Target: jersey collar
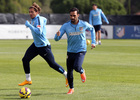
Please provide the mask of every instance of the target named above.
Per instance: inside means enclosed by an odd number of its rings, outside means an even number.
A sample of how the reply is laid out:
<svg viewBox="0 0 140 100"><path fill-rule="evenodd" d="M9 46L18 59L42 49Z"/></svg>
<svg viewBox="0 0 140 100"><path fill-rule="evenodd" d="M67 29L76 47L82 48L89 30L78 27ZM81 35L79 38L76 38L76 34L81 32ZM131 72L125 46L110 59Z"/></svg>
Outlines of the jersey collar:
<svg viewBox="0 0 140 100"><path fill-rule="evenodd" d="M81 22L80 21L78 18L78 23L76 24L72 24L70 19L70 22L72 25L77 25Z"/></svg>
<svg viewBox="0 0 140 100"><path fill-rule="evenodd" d="M38 17L39 17L39 14L37 14L35 18L31 19L34 20Z"/></svg>

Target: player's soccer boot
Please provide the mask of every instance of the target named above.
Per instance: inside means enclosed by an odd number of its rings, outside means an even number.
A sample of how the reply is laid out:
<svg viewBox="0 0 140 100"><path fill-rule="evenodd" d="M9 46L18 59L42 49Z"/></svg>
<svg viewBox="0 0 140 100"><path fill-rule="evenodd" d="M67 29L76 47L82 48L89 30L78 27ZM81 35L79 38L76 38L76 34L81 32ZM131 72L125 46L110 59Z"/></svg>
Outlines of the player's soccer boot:
<svg viewBox="0 0 140 100"><path fill-rule="evenodd" d="M73 94L74 93L74 89L69 89L68 93L66 94Z"/></svg>
<svg viewBox="0 0 140 100"><path fill-rule="evenodd" d="M67 77L66 79L66 87L68 87L69 86Z"/></svg>
<svg viewBox="0 0 140 100"><path fill-rule="evenodd" d="M30 85L32 84L32 81L29 81L25 80L25 81L17 85L20 85L18 86Z"/></svg>
<svg viewBox="0 0 140 100"><path fill-rule="evenodd" d="M84 83L86 80L85 69L84 71L81 75L81 81Z"/></svg>

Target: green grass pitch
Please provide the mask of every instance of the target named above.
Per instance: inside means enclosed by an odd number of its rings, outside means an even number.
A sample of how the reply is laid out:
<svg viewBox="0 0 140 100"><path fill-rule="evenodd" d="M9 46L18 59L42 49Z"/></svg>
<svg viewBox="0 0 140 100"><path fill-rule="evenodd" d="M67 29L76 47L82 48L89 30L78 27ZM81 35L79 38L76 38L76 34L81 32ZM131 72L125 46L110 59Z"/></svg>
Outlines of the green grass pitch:
<svg viewBox="0 0 140 100"><path fill-rule="evenodd" d="M74 94L70 95L66 94L69 88L65 88L65 80L64 76L55 71L49 67L47 63L39 55L30 62L31 68L31 75L33 83L32 85L28 85L24 86L31 89L32 93L30 100L140 100L140 40L102 40L102 45L98 45L95 49L91 50L89 44L88 46L86 55L84 60L83 67L86 71L87 81L82 84L79 73L74 71L74 82L75 90ZM23 69L21 60L26 50L34 40L0 40L0 100L21 100L18 94L21 87L17 84L25 80L25 75ZM66 52L67 40L61 40L58 42L53 41L55 40L50 40L52 48L52 51L55 57L56 62L61 65L66 69Z"/></svg>

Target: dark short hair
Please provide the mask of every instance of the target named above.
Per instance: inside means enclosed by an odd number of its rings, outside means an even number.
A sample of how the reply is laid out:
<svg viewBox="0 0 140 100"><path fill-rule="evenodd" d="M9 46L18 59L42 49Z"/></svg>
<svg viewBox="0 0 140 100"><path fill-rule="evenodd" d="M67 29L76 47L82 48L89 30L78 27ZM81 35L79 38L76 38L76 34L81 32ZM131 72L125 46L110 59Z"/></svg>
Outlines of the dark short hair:
<svg viewBox="0 0 140 100"><path fill-rule="evenodd" d="M77 14L79 14L79 9L75 7L74 7L69 10L69 14L71 12L77 11Z"/></svg>
<svg viewBox="0 0 140 100"><path fill-rule="evenodd" d="M32 6L30 7L29 8L29 9L33 8L36 13L38 10L36 7Z"/></svg>
<svg viewBox="0 0 140 100"><path fill-rule="evenodd" d="M92 6L98 6L96 4L92 4Z"/></svg>
<svg viewBox="0 0 140 100"><path fill-rule="evenodd" d="M29 9L33 8L35 12L39 12L40 14L41 10L41 7L40 9L39 5L34 2L30 8L29 6Z"/></svg>

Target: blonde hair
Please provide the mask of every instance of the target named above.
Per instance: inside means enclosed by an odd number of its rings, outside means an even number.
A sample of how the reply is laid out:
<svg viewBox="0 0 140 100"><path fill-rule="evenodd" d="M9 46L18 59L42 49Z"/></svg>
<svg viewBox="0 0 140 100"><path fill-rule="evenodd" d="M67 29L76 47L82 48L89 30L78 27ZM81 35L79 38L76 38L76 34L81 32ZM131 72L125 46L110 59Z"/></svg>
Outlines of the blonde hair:
<svg viewBox="0 0 140 100"><path fill-rule="evenodd" d="M35 8L33 9L40 14L41 10L41 9L38 4L34 2L31 7L29 7L29 9L31 8Z"/></svg>

